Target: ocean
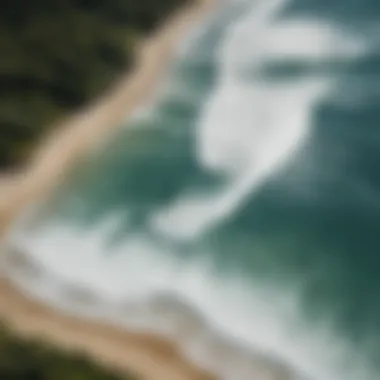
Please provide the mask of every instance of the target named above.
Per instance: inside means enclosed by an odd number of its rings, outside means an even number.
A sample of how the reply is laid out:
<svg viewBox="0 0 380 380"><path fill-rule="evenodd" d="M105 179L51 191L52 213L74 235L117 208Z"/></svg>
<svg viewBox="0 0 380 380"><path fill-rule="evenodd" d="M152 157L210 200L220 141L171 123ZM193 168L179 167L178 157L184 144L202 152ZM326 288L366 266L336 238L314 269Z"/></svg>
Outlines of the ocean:
<svg viewBox="0 0 380 380"><path fill-rule="evenodd" d="M380 1L374 0L226 0L179 45L175 57L154 94L152 103L138 110L107 142L75 167L60 188L46 202L37 205L16 222L7 240L6 275L32 296L71 313L104 320L139 331L152 331L175 340L188 358L226 380L376 380L380 378L380 114ZM17 255L25 254L32 263L26 268L17 265Z"/></svg>

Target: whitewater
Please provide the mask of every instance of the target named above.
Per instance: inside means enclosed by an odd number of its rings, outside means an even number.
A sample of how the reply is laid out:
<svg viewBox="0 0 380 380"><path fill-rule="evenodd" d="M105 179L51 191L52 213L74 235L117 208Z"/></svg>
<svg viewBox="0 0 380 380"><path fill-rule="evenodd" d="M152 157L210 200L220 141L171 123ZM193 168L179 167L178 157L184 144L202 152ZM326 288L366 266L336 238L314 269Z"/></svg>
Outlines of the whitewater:
<svg viewBox="0 0 380 380"><path fill-rule="evenodd" d="M150 104L141 109L113 136L102 151L94 153L74 169L63 186L48 201L34 206L16 222L6 242L2 266L4 274L33 297L77 315L104 320L139 331L152 331L174 340L189 359L225 380L376 380L380 374L380 312L378 266L380 215L379 129L380 113L377 109L380 67L376 3L353 1L343 6L343 1L232 0L223 2L217 11L178 48L177 54ZM20 257L29 262L27 267L19 265Z"/></svg>

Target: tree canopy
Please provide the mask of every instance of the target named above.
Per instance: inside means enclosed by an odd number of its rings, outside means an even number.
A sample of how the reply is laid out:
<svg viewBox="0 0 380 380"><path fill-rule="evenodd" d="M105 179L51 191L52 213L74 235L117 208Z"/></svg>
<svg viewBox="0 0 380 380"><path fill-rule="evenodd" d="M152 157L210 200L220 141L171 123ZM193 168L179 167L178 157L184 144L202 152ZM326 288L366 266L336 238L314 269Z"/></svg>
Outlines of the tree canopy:
<svg viewBox="0 0 380 380"><path fill-rule="evenodd" d="M106 89L120 74L133 66L134 60L135 44L141 37L153 32L171 11L187 2L186 0L2 0L0 10L0 169L4 169L17 165L26 159L35 141L61 117L83 105Z"/></svg>
<svg viewBox="0 0 380 380"><path fill-rule="evenodd" d="M13 334L3 325L0 329L0 379L9 380L136 380L135 376L122 374L115 371L108 370L93 362L82 353L76 351L76 353L60 350L53 346L42 341L22 339Z"/></svg>

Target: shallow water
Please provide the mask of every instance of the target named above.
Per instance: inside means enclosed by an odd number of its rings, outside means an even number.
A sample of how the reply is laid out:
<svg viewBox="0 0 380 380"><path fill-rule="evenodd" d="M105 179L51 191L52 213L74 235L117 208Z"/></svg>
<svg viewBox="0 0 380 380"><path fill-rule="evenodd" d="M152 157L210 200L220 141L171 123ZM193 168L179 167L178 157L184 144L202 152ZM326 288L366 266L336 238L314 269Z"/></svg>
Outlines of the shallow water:
<svg viewBox="0 0 380 380"><path fill-rule="evenodd" d="M195 362L216 372L221 379L234 380L258 379L373 380L380 377L380 279L378 271L380 244L380 159L379 98L380 90L379 29L377 25L380 9L376 1L317 1L228 1L182 46L156 94L155 104L140 112L118 132L103 151L75 169L60 191L16 225L9 239L10 249L32 254L30 258L42 273L28 276L26 267L8 260L8 274L35 296L76 313L107 319L137 329L158 331L175 339Z"/></svg>

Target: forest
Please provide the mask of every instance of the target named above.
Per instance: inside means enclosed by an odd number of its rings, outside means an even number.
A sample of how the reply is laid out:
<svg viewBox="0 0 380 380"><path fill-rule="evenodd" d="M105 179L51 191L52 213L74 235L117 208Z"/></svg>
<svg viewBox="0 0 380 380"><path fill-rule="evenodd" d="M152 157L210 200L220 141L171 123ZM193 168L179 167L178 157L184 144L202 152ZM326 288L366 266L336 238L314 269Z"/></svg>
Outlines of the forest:
<svg viewBox="0 0 380 380"><path fill-rule="evenodd" d="M120 74L125 72L133 66L137 42L154 31L174 9L184 5L189 0L2 0L0 10L0 171L18 168L27 158L39 138L61 118L82 106L100 94L117 79Z"/></svg>
<svg viewBox="0 0 380 380"><path fill-rule="evenodd" d="M69 353L41 341L21 338L13 334L5 325L0 325L0 379L9 380L137 380L134 376L119 373L102 368L99 364L93 362L81 352Z"/></svg>

